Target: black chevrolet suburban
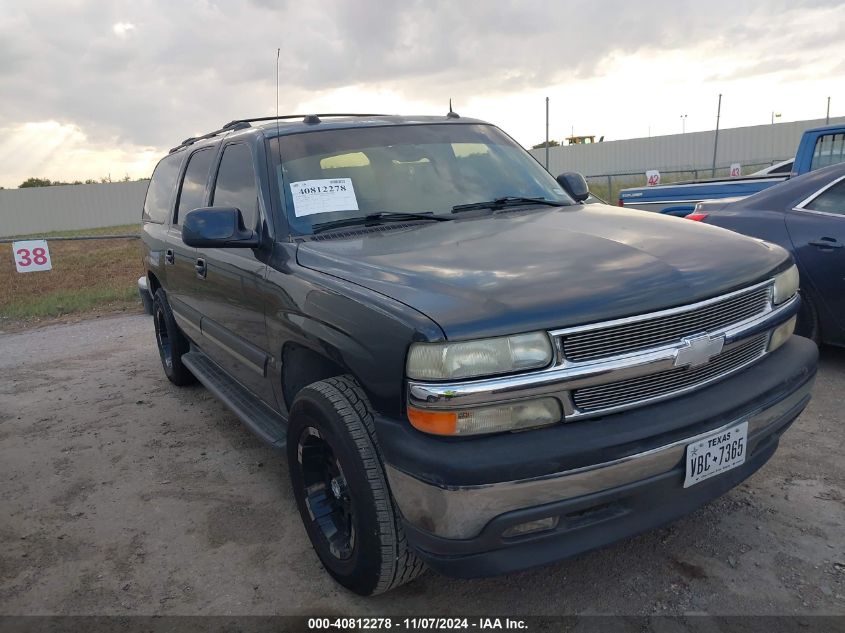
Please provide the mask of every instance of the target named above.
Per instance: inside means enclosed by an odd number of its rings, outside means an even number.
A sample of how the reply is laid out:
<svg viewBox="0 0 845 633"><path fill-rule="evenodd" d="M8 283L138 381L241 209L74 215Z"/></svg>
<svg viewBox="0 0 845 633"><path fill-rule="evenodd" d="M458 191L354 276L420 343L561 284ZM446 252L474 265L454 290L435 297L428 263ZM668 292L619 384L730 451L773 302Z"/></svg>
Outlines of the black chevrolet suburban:
<svg viewBox="0 0 845 633"><path fill-rule="evenodd" d="M498 574L563 559L674 520L731 489L761 467L774 454L781 436L807 404L816 371L817 347L792 333L800 301L796 267L781 247L701 224L598 204L582 204L589 194L584 178L571 172L554 178L511 138L491 124L450 114L445 117L314 115L238 120L204 136L187 139L159 162L152 177L143 211L143 291L151 294L156 337L165 374L177 386L200 380L261 438L285 452L298 509L320 561L339 583L362 595L384 592L417 576L425 566L458 578Z"/></svg>

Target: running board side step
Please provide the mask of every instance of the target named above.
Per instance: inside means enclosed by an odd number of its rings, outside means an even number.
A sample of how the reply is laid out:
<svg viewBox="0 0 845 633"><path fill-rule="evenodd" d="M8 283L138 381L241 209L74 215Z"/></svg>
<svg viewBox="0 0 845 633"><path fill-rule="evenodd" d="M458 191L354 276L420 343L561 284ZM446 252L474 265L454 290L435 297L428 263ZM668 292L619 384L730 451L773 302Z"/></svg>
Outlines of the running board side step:
<svg viewBox="0 0 845 633"><path fill-rule="evenodd" d="M228 376L219 366L200 350L192 346L190 352L185 353L181 358L182 362L205 387L232 410L250 430L265 442L278 449L284 449L286 444L287 420L258 400L256 396Z"/></svg>

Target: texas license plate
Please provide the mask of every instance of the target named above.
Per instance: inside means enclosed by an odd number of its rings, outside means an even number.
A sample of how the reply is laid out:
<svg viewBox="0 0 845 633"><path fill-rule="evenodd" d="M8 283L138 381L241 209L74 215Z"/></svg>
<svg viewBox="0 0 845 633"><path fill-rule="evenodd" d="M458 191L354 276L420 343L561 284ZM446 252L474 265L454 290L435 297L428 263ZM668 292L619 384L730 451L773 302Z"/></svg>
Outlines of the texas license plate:
<svg viewBox="0 0 845 633"><path fill-rule="evenodd" d="M748 423L745 421L727 429L718 432L687 445L686 454L686 475L684 483L684 489L688 487L743 464L746 456Z"/></svg>

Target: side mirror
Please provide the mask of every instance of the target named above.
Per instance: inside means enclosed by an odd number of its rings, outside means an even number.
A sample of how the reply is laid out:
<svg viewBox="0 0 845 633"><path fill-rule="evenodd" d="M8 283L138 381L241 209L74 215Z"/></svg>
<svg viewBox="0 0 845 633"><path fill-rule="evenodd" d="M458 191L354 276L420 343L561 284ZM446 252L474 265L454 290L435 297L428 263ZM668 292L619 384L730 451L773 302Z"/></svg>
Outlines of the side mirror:
<svg viewBox="0 0 845 633"><path fill-rule="evenodd" d="M570 196L579 202L586 200L589 195L589 189L586 181L583 175L577 172L568 172L557 176L556 180Z"/></svg>
<svg viewBox="0 0 845 633"><path fill-rule="evenodd" d="M182 224L182 239L185 244L192 247L207 248L254 248L260 245L259 235L253 230L245 229L242 215L239 209L224 207L209 207L196 209L187 213Z"/></svg>

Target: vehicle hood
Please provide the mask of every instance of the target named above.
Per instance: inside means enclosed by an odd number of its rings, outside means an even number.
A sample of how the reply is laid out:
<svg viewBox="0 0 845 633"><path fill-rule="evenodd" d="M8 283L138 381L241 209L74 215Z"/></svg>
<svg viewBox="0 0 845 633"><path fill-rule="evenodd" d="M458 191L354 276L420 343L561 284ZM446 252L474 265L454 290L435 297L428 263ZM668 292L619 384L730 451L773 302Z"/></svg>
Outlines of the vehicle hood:
<svg viewBox="0 0 845 633"><path fill-rule="evenodd" d="M489 216L427 223L307 241L297 247L298 264L366 287L413 307L438 323L448 338L453 340L557 328L634 315L702 300L760 281L784 265L790 256L780 247L697 222L603 205L578 206L499 213Z"/></svg>

